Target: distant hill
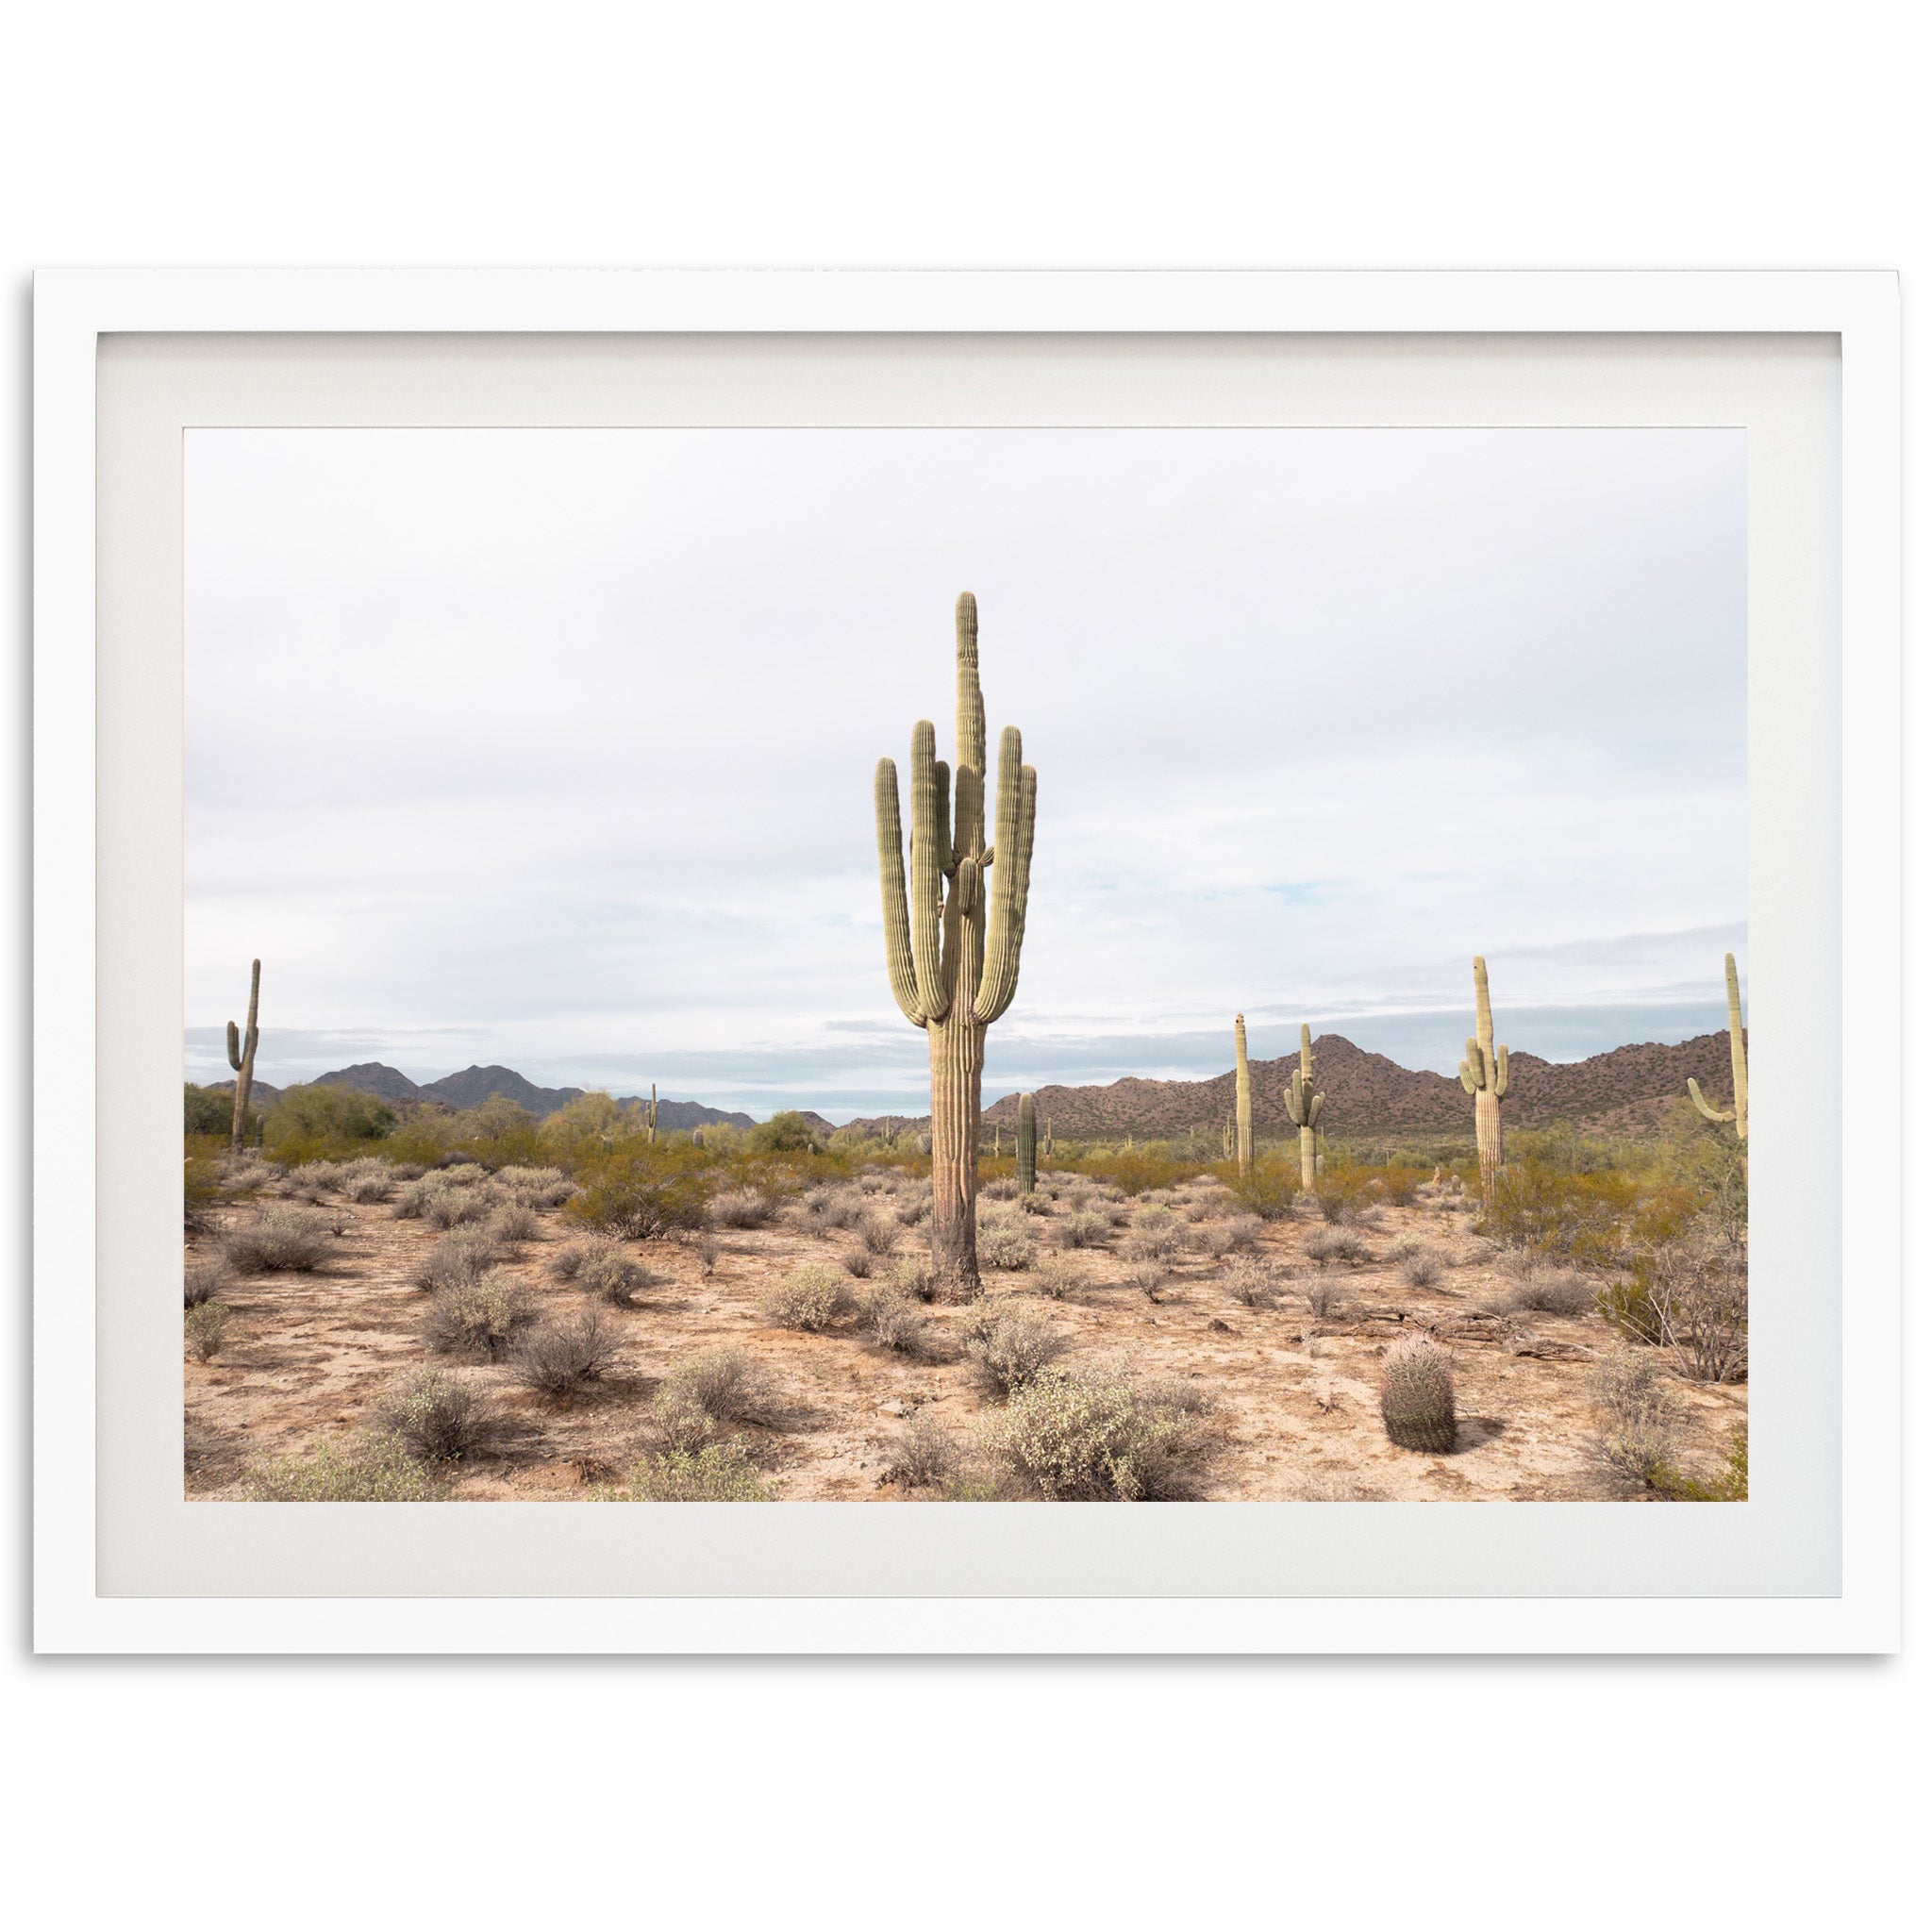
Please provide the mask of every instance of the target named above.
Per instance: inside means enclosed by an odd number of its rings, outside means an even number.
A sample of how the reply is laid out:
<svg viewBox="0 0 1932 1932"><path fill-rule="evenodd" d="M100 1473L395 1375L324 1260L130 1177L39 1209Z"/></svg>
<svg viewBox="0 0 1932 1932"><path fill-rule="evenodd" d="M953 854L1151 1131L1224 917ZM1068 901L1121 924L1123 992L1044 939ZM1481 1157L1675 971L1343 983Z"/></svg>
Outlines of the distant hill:
<svg viewBox="0 0 1932 1932"><path fill-rule="evenodd" d="M1511 1052L1509 1093L1504 1105L1505 1125L1533 1126L1563 1119L1593 1131L1631 1131L1653 1123L1693 1075L1707 1092L1729 1096L1729 1038L1720 1031L1674 1044L1631 1044L1575 1062L1552 1062L1531 1054ZM1456 1077L1407 1069L1334 1033L1314 1041L1316 1087L1326 1095L1322 1124L1336 1135L1424 1133L1468 1125L1473 1105ZM1164 1081L1129 1076L1105 1086L1048 1086L1036 1091L1036 1116L1064 1139L1132 1134L1159 1139L1196 1127L1214 1128L1234 1114L1235 1076L1231 1069L1207 1081ZM1250 1062L1257 1131L1277 1134L1289 1131L1283 1091L1299 1059L1298 1055ZM850 1124L875 1133L924 1131L927 1117L885 1116ZM1010 1128L1017 1123L1018 1095L1008 1094L984 1110L987 1119Z"/></svg>
<svg viewBox="0 0 1932 1932"><path fill-rule="evenodd" d="M585 1090L573 1087L547 1089L536 1086L515 1071L500 1066L473 1066L427 1084L419 1084L395 1068L371 1061L316 1076L315 1084L337 1085L369 1092L393 1102L439 1102L458 1109L473 1108L496 1094L510 1100L541 1119L584 1095ZM658 1123L665 1129L683 1129L713 1123L747 1127L757 1124L747 1113L721 1110L696 1102L658 1101ZM619 1096L620 1104L643 1104L640 1096Z"/></svg>

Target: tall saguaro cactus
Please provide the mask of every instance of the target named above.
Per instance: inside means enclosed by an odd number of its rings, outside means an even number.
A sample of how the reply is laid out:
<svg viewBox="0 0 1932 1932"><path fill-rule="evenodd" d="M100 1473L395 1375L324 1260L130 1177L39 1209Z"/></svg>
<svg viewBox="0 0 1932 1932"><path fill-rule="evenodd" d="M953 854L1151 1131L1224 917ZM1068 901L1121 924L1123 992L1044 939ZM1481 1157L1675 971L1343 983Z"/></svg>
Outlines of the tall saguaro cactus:
<svg viewBox="0 0 1932 1932"><path fill-rule="evenodd" d="M1251 1174L1253 1164L1253 1119L1251 1073L1247 1051L1244 1015L1237 1014L1235 1022L1236 1139L1236 1158L1239 1173L1243 1178Z"/></svg>
<svg viewBox="0 0 1932 1932"><path fill-rule="evenodd" d="M1508 1079L1507 1047L1495 1045L1486 960L1479 955L1474 960L1477 1015L1477 1034L1466 1041L1466 1057L1459 1069L1462 1085L1474 1099L1475 1127L1481 1187L1487 1195L1505 1162L1500 1104L1507 1095Z"/></svg>
<svg viewBox="0 0 1932 1932"><path fill-rule="evenodd" d="M1034 1095L1024 1092L1018 1099L1018 1124L1016 1139L1019 1187L1023 1195L1031 1195L1036 1190L1036 1123Z"/></svg>
<svg viewBox="0 0 1932 1932"><path fill-rule="evenodd" d="M1315 1185L1317 1166L1316 1126L1325 1096L1314 1091L1311 1039L1308 1024L1302 1024L1300 1038L1300 1064L1283 1096L1290 1120L1298 1127L1302 1188L1311 1190Z"/></svg>
<svg viewBox="0 0 1932 1932"><path fill-rule="evenodd" d="M258 1035L258 1024L260 962L258 958L252 962L251 984L245 1035L232 1020L227 1024L227 1054L230 1065L237 1074L231 1135L231 1150L239 1153L243 1143Z"/></svg>
<svg viewBox="0 0 1932 1932"><path fill-rule="evenodd" d="M1739 1141L1747 1141L1747 1058L1738 974L1734 954L1726 953L1724 960L1728 1008L1728 1024L1733 1082L1733 1104L1730 1109L1719 1110L1706 1102L1694 1076L1688 1081L1690 1095L1700 1112L1713 1123L1734 1123Z"/></svg>
<svg viewBox="0 0 1932 1932"><path fill-rule="evenodd" d="M658 1125L658 1100L657 1084L654 1080L651 1084L651 1098L644 1111L647 1145L655 1143Z"/></svg>
<svg viewBox="0 0 1932 1932"><path fill-rule="evenodd" d="M967 1300L978 1292L975 1215L981 1085L986 1030L1008 1009L1016 991L1025 921L1035 820L1037 774L1023 762L1021 732L1010 725L1002 732L993 844L986 843L986 722L978 673L976 600L965 591L956 608L956 772L936 758L935 726L923 719L914 725L908 778L912 818L909 892L896 766L883 758L875 771L875 808L889 980L904 1016L927 1033L931 1071L933 1186L932 1255L936 1289L949 1297Z"/></svg>

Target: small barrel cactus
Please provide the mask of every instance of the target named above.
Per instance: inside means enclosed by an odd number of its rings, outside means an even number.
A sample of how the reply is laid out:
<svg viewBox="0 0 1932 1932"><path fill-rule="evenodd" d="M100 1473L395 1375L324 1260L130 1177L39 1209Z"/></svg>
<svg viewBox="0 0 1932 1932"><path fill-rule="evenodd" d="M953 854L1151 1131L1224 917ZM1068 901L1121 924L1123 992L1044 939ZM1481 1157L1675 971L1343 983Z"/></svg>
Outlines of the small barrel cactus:
<svg viewBox="0 0 1932 1932"><path fill-rule="evenodd" d="M1426 1334L1413 1332L1404 1335L1389 1347L1384 1358L1381 1384L1381 1405L1387 1434L1399 1446L1437 1454L1452 1451L1457 1436L1452 1366L1449 1352Z"/></svg>

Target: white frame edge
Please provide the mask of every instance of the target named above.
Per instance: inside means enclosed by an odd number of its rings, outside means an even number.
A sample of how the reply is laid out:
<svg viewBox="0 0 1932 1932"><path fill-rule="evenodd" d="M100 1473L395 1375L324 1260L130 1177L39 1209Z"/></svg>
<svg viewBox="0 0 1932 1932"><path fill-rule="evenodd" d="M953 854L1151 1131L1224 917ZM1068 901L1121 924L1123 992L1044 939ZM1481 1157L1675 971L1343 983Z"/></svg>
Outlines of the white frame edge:
<svg viewBox="0 0 1932 1932"><path fill-rule="evenodd" d="M95 365L98 336L123 332L470 333L741 332L1829 333L1840 338L1842 374L1842 641L1844 761L1841 845L1843 1018L1839 1062L1845 1121L1901 1123L1902 878L1900 329L1897 276L1888 272L1548 273L62 270L38 275L35 292L35 1147L94 1147L94 829ZM35 1292L35 1645L42 1652L1336 1653L1871 1653L1897 1649L1900 1624L1902 1175L1896 1166L1847 1165L1843 1191L1843 1591L1833 1599L107 1599L94 1594L94 1304L75 1283L93 1280L96 1192L90 1164L36 1158L35 1224L67 1229L58 1260L37 1249Z"/></svg>

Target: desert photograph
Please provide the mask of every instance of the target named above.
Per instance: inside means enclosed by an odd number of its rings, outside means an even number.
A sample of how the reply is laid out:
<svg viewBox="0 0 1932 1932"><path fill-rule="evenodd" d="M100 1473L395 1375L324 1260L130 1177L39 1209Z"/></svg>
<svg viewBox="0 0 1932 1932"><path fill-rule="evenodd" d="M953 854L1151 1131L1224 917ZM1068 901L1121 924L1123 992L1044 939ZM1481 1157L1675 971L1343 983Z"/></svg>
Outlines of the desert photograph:
<svg viewBox="0 0 1932 1932"><path fill-rule="evenodd" d="M187 438L187 875L184 1048L183 1484L189 1499L276 1502L1727 1502L1748 1496L1748 1090L1743 439L1728 430L692 429L189 431Z"/></svg>

